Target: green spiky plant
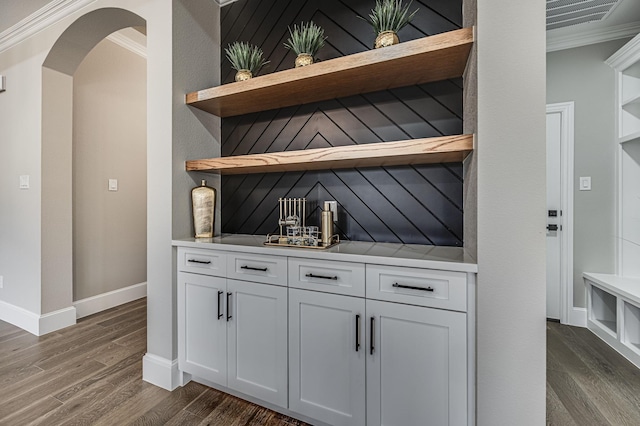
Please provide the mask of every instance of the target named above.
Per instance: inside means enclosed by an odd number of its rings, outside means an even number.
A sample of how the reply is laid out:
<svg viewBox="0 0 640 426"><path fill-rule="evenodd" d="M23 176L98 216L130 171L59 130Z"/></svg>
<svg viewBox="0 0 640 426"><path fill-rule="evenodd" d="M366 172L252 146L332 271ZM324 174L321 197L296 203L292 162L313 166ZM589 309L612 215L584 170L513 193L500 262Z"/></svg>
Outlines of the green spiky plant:
<svg viewBox="0 0 640 426"><path fill-rule="evenodd" d="M377 34L387 31L392 31L396 33L410 22L415 16L419 9L409 13L412 1L405 7L402 0L376 0L376 4L369 15L369 19L362 18L371 24Z"/></svg>
<svg viewBox="0 0 640 426"><path fill-rule="evenodd" d="M263 59L263 51L258 47L245 42L239 42L237 41L230 44L225 50L227 59L229 60L233 69L237 71L244 70L249 70L254 77L264 65L270 62Z"/></svg>
<svg viewBox="0 0 640 426"><path fill-rule="evenodd" d="M293 30L289 27L290 36L284 46L299 55L304 53L314 56L323 47L327 38L324 34L324 29L311 22L306 23L302 22L300 26L294 25Z"/></svg>

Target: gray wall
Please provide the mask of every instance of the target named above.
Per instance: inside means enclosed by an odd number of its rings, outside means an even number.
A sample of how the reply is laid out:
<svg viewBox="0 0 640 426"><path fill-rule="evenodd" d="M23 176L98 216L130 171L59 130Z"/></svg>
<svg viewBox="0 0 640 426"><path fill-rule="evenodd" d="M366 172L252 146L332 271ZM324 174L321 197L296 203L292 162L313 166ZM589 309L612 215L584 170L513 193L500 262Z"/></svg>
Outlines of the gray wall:
<svg viewBox="0 0 640 426"><path fill-rule="evenodd" d="M547 103L575 101L574 183L574 307L586 307L585 290L582 277L582 272L615 273L615 165L616 145L614 141L615 131L615 73L604 61L629 39L623 39L577 48L547 53ZM592 191L579 191L579 176L592 176Z"/></svg>
<svg viewBox="0 0 640 426"><path fill-rule="evenodd" d="M477 303L477 426L514 425L543 425L545 421L545 316L546 244L544 215L546 202L545 175L546 152L545 141L545 3L541 1L477 0L477 136L475 153L477 164L477 257L478 264Z"/></svg>
<svg viewBox="0 0 640 426"><path fill-rule="evenodd" d="M75 301L147 281L146 279L146 59L104 39L85 58L74 74L73 110L73 300ZM109 178L118 179L119 188L117 192L107 191Z"/></svg>
<svg viewBox="0 0 640 426"><path fill-rule="evenodd" d="M51 0L1 0L0 5L1 12L0 15L0 33L4 31L18 22L47 4L51 2Z"/></svg>

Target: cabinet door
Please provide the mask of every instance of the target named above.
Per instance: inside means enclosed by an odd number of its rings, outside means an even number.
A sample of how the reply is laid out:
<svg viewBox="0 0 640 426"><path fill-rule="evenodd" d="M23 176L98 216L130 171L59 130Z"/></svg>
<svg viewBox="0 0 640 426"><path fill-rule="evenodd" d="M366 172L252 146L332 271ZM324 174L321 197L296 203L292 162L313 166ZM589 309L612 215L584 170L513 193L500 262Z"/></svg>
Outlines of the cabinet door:
<svg viewBox="0 0 640 426"><path fill-rule="evenodd" d="M367 426L422 426L467 425L467 371L466 314L457 312L367 300Z"/></svg>
<svg viewBox="0 0 640 426"><path fill-rule="evenodd" d="M226 324L224 312L224 299L226 288L226 279L222 278L188 273L178 273L178 321L179 369L204 379L226 386L227 369Z"/></svg>
<svg viewBox="0 0 640 426"><path fill-rule="evenodd" d="M364 299L289 288L289 409L293 411L335 426L364 425L366 412L365 399L365 371L366 357L364 344L357 348L358 341L364 343L364 323L365 303Z"/></svg>
<svg viewBox="0 0 640 426"><path fill-rule="evenodd" d="M232 280L227 280L230 306L228 328L228 387L243 393L287 409L287 288L283 287Z"/></svg>

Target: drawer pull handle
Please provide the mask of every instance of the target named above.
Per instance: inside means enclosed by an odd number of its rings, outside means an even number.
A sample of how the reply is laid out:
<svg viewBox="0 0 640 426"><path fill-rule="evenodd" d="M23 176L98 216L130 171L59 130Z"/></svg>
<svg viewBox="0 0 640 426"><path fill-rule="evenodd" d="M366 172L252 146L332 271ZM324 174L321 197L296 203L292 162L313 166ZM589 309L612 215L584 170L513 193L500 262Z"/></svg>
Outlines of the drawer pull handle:
<svg viewBox="0 0 640 426"><path fill-rule="evenodd" d="M329 276L317 275L310 273L304 275L309 278L316 278L332 280L336 280L339 278L336 276Z"/></svg>
<svg viewBox="0 0 640 426"><path fill-rule="evenodd" d="M375 350L374 342L375 330L375 317L371 317L370 320L370 354L373 355Z"/></svg>
<svg viewBox="0 0 640 426"><path fill-rule="evenodd" d="M188 263L206 264L211 264L211 261L202 261L194 259L190 259L189 258Z"/></svg>
<svg viewBox="0 0 640 426"><path fill-rule="evenodd" d="M356 317L356 325L355 329L356 337L355 341L356 341L355 347L355 351L358 352L360 347L360 315L357 314Z"/></svg>
<svg viewBox="0 0 640 426"><path fill-rule="evenodd" d="M434 292L434 289L431 287L426 287L428 288L413 286L403 285L398 283L394 283L393 285L392 283L392 287L407 289L418 290L430 292Z"/></svg>
<svg viewBox="0 0 640 426"><path fill-rule="evenodd" d="M227 315L226 320L227 322L233 317L230 315L231 309L231 304L230 299L232 294L231 292L227 292L227 298L226 296L227 302Z"/></svg>
<svg viewBox="0 0 640 426"><path fill-rule="evenodd" d="M241 269L257 271L265 272L269 269L266 267L262 268L258 268L245 265L240 267L242 268Z"/></svg>
<svg viewBox="0 0 640 426"><path fill-rule="evenodd" d="M225 292L221 291L218 291L217 305L218 309L218 320L219 320L223 317L223 313L221 311L221 305L220 296Z"/></svg>

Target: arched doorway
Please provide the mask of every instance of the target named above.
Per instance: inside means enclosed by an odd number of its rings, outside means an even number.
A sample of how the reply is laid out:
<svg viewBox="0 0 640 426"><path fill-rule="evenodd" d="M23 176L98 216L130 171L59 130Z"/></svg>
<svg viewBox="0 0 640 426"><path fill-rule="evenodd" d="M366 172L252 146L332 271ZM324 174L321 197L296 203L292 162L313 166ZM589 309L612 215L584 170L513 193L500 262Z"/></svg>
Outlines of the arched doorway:
<svg viewBox="0 0 640 426"><path fill-rule="evenodd" d="M42 274L41 297L43 314L71 307L73 299L73 239L72 198L73 166L72 162L73 104L73 74L87 54L102 40L110 34L121 29L131 27L146 27L146 21L135 13L120 8L102 8L90 12L79 18L65 30L53 46L43 64L42 75L42 148L41 156L42 166Z"/></svg>

